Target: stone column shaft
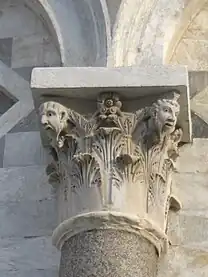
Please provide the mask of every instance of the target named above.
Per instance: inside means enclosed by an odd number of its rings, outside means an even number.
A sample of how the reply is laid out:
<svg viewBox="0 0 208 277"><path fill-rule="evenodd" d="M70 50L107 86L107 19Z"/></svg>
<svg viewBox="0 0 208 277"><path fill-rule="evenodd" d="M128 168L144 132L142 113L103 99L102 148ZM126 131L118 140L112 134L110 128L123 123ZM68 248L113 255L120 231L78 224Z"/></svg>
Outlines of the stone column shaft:
<svg viewBox="0 0 208 277"><path fill-rule="evenodd" d="M123 276L128 277L136 276L155 277L157 272L157 263L158 257L154 245L144 238L133 233L116 230L92 230L82 232L70 238L64 245L62 249L60 269L60 277L70 277L74 276L85 277L119 277Z"/></svg>

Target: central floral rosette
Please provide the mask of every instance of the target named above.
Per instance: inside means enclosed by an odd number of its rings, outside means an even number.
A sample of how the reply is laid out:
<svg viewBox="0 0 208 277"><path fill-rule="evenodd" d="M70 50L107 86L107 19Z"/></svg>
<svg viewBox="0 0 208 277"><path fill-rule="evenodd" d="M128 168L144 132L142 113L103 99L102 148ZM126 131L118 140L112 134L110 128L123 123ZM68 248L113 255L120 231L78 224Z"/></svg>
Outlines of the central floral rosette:
<svg viewBox="0 0 208 277"><path fill-rule="evenodd" d="M99 119L103 121L103 120L108 121L115 121L119 115L120 117L121 115L121 110L122 104L120 100L119 99L118 95L110 92L101 94L98 100L98 105ZM106 97L107 94L107 99Z"/></svg>

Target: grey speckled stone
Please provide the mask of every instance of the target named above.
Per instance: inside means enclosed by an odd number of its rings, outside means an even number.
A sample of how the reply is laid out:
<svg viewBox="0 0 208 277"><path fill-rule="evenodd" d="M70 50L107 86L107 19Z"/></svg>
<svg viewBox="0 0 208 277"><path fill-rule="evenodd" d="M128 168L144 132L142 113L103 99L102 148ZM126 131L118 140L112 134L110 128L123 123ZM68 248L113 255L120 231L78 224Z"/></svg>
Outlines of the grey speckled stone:
<svg viewBox="0 0 208 277"><path fill-rule="evenodd" d="M192 98L203 90L204 90L208 83L208 72L206 71L190 71L189 73L189 77L190 93L190 97Z"/></svg>
<svg viewBox="0 0 208 277"><path fill-rule="evenodd" d="M24 118L13 128L12 129L9 133L23 132L38 131L39 131L39 128L38 117L35 110L33 110L28 116Z"/></svg>
<svg viewBox="0 0 208 277"><path fill-rule="evenodd" d="M5 143L5 137L2 137L0 140L0 168L4 167L3 166L4 153Z"/></svg>
<svg viewBox="0 0 208 277"><path fill-rule="evenodd" d="M92 231L84 232L70 238L63 246L61 255L60 272L60 277L135 277L139 276L146 277L155 277L157 272L157 265L158 257L154 246L144 238L132 233L114 230L94 230Z"/></svg>
<svg viewBox="0 0 208 277"><path fill-rule="evenodd" d="M196 138L208 138L208 124L202 119L194 113L192 111L192 127L193 137Z"/></svg>
<svg viewBox="0 0 208 277"><path fill-rule="evenodd" d="M6 95L4 92L0 91L0 115L4 114L4 113L16 103L16 101L15 101Z"/></svg>
<svg viewBox="0 0 208 277"><path fill-rule="evenodd" d="M9 66L10 68L11 64L12 48L13 38L9 37L11 38L6 38L0 39L0 60L8 66Z"/></svg>
<svg viewBox="0 0 208 277"><path fill-rule="evenodd" d="M25 166L42 165L46 165L50 159L50 157L47 149L44 149L41 144L39 132L31 131L29 132L8 133L5 137L5 144L4 159L3 163L4 167L18 167Z"/></svg>
<svg viewBox="0 0 208 277"><path fill-rule="evenodd" d="M58 266L60 257L60 253L52 246L50 237L46 236L44 237L34 237L26 239L19 238L15 237L11 238L1 238L0 243L0 276L3 277L58 277Z"/></svg>
<svg viewBox="0 0 208 277"><path fill-rule="evenodd" d="M12 69L16 72L27 81L30 82L31 78L31 74L32 70L34 67L22 67L18 68L14 68Z"/></svg>

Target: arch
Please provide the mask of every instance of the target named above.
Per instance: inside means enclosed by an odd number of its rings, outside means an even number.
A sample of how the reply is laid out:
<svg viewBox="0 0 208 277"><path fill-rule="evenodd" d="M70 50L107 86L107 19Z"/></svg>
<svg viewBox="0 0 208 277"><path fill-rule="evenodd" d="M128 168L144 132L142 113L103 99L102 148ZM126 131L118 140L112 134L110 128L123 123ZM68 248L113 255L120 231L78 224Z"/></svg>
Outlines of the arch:
<svg viewBox="0 0 208 277"><path fill-rule="evenodd" d="M119 66L123 66L132 65L134 62L138 53L137 53L136 49L138 48L147 25L149 17L150 17L158 0L123 0L120 6L117 16L115 26L113 31L112 52L112 57L109 57L109 61L108 61L110 65Z"/></svg>
<svg viewBox="0 0 208 277"><path fill-rule="evenodd" d="M183 9L185 4L185 0L169 1L166 3L162 0L123 0L121 4L119 12L118 12L115 26L113 36L112 57L109 57L109 64L117 66L139 65L150 64L163 64L164 38L166 32L170 33L170 22L173 18L176 21Z"/></svg>
<svg viewBox="0 0 208 277"><path fill-rule="evenodd" d="M206 59L202 58L206 55L208 48L208 39L207 26L208 20L204 23L201 19L208 19L208 0L190 0L182 13L178 24L176 24L175 29L167 45L166 50L164 54L164 59L165 63L174 64L174 63L187 65L190 70L208 70L208 55ZM202 52L206 52L204 56ZM202 22L200 27L199 22ZM204 32L203 27L205 30Z"/></svg>
<svg viewBox="0 0 208 277"><path fill-rule="evenodd" d="M26 5L27 6L37 15L47 28L52 36L56 45L59 50L61 54L61 60L62 64L64 63L63 42L63 40L56 14L54 11L53 4L53 0L51 1L45 0L47 1L37 0L24 0Z"/></svg>
<svg viewBox="0 0 208 277"><path fill-rule="evenodd" d="M60 50L62 66L91 66L106 65L107 53L109 45L109 36L108 17L105 0L96 1L92 0L73 1L61 0L63 1L47 0L24 0L27 6L35 12L42 20L46 24L52 35L56 44ZM95 41L95 47L93 44ZM89 29L86 31L89 26Z"/></svg>

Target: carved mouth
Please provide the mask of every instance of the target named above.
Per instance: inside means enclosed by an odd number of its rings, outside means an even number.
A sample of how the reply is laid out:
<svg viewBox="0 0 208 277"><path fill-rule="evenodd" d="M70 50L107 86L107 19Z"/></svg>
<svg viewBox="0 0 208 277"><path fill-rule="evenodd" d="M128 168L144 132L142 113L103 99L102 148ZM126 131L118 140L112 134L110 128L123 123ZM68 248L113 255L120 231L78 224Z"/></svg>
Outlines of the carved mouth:
<svg viewBox="0 0 208 277"><path fill-rule="evenodd" d="M44 128L46 130L52 130L52 127L49 125L45 125Z"/></svg>
<svg viewBox="0 0 208 277"><path fill-rule="evenodd" d="M174 123L172 122L166 122L165 125L167 127L173 127Z"/></svg>

